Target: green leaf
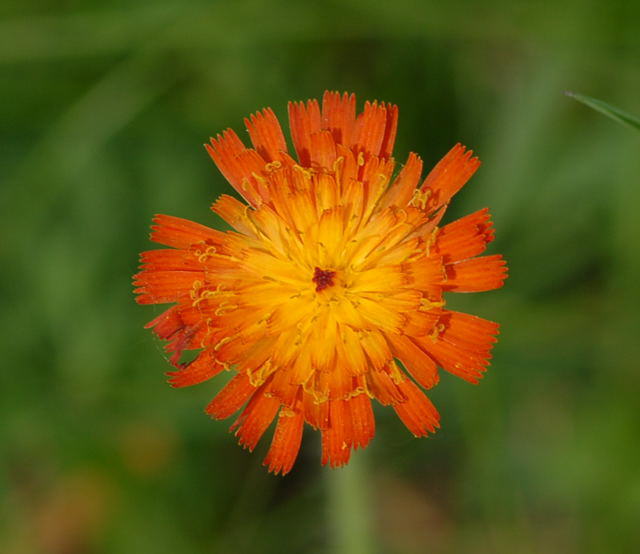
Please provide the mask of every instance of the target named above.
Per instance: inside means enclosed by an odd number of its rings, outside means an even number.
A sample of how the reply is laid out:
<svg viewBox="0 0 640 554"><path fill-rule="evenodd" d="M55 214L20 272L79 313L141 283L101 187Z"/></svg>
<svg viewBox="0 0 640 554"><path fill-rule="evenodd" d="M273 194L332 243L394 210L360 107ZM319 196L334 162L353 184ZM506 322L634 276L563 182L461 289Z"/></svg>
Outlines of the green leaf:
<svg viewBox="0 0 640 554"><path fill-rule="evenodd" d="M577 93L566 91L565 94L616 121L640 131L640 118L630 114L616 107L601 100Z"/></svg>

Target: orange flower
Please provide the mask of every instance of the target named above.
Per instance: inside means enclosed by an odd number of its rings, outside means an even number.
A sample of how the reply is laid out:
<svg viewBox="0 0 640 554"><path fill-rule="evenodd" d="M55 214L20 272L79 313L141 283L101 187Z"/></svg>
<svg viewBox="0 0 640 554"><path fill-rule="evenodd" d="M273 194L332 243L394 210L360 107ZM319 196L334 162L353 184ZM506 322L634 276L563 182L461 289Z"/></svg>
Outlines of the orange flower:
<svg viewBox="0 0 640 554"><path fill-rule="evenodd" d="M375 426L371 399L392 407L412 434L423 437L439 427L439 414L420 388L429 389L438 383L438 367L476 384L487 367L499 324L445 308L444 292L479 292L501 287L508 271L501 255L479 257L495 234L486 208L444 226L438 226L449 202L481 164L470 152L457 143L420 184L422 160L413 152L395 178L392 154L399 110L393 105L367 101L363 112L356 116L354 95L325 92L321 108L317 100L289 104L290 129L297 160L290 154L278 120L270 108L244 119L254 148L247 148L231 129L216 137L205 147L224 176L247 203L223 194L211 208L235 229L224 232L172 216L156 215L151 239L170 248L143 252L141 271L134 278L139 304L173 303L172 307L148 324L165 344L177 371L169 373L172 386L180 387L200 383L228 369L235 375L205 409L215 419L227 418L245 406L232 427L242 446L252 450L277 415L277 423L265 464L273 473L288 473L297 457L305 422L322 433L322 463L340 467L348 462L352 448L365 447L374 435ZM201 349L193 361L180 362L183 351Z"/></svg>

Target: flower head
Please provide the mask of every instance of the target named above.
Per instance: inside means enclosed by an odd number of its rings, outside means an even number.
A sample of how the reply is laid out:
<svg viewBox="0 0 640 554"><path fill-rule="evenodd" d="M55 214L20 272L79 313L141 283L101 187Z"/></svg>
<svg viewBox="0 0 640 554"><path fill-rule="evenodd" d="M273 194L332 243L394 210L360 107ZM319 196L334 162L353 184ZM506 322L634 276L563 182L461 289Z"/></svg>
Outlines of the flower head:
<svg viewBox="0 0 640 554"><path fill-rule="evenodd" d="M166 344L176 371L169 373L171 384L178 387L204 382L227 369L235 374L205 409L215 419L225 419L242 409L232 428L242 446L252 450L275 418L277 422L265 463L271 472L287 474L297 457L305 422L322 434L322 463L338 467L348 462L352 449L367 446L375 431L371 399L392 407L412 434L425 437L439 426L439 414L422 390L437 385L439 367L475 384L487 367L498 324L446 308L444 293L486 291L503 286L507 266L500 255L478 257L495 236L486 208L443 226L439 224L451 199L475 172L481 162L458 143L421 182L422 160L413 152L395 177L392 153L399 110L393 105L369 101L357 117L354 95L325 92L322 102L289 103L289 121L295 155L288 150L283 131L271 108L244 119L254 148L247 148L233 131L228 129L205 146L216 165L245 202L224 194L211 207L235 230L224 232L172 216L156 215L150 239L171 248L143 252L141 270L134 278L139 304L172 303L170 308L148 324ZM192 361L180 362L184 350L200 350Z"/></svg>

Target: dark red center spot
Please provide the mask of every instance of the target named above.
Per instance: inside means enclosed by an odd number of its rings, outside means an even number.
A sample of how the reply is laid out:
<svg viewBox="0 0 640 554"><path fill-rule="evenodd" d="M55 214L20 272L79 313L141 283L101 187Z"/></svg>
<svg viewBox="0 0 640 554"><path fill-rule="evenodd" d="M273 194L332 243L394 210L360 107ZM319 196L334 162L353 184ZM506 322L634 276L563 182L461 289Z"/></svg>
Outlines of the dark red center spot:
<svg viewBox="0 0 640 554"><path fill-rule="evenodd" d="M313 281L316 285L316 291L319 292L325 289L334 285L333 279L335 276L335 271L325 270L316 267L314 272Z"/></svg>

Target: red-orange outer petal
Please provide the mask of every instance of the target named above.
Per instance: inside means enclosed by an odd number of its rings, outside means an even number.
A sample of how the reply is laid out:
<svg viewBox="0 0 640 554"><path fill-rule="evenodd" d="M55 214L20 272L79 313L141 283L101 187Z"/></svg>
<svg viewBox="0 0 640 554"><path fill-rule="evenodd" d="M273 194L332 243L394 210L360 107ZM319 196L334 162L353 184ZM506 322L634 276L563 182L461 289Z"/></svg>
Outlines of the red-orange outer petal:
<svg viewBox="0 0 640 554"><path fill-rule="evenodd" d="M252 142L257 152L264 160L268 161L279 160L281 152L287 152L286 141L279 122L271 108L267 108L254 114L244 120Z"/></svg>
<svg viewBox="0 0 640 554"><path fill-rule="evenodd" d="M350 146L356 115L356 108L355 95L345 93L341 95L337 92L326 91L323 96L322 107L322 128L330 131L336 143Z"/></svg>
<svg viewBox="0 0 640 554"><path fill-rule="evenodd" d="M393 407L398 416L413 435L417 437L426 436L430 433L434 433L439 426L439 415L436 409L426 395L419 390L417 386L407 379L402 383L399 386L408 399L406 401L396 404Z"/></svg>
<svg viewBox="0 0 640 554"><path fill-rule="evenodd" d="M280 406L280 402L272 396L265 395L265 385L254 393L249 402L237 420L231 425L231 430L236 429L235 433L238 438L239 444L250 451L254 449L260 439L273 420L277 413Z"/></svg>
<svg viewBox="0 0 640 554"><path fill-rule="evenodd" d="M235 375L208 405L205 409L206 413L216 419L225 419L229 417L240 409L254 392L257 389L251 384L247 374L243 373Z"/></svg>
<svg viewBox="0 0 640 554"><path fill-rule="evenodd" d="M445 265L446 275L446 281L442 282L444 291L461 292L479 292L492 290L502 287L507 276L508 269L505 261L501 255L491 255L493 256L478 257Z"/></svg>
<svg viewBox="0 0 640 554"><path fill-rule="evenodd" d="M320 109L317 100L309 100L306 104L302 102L290 102L288 106L289 120L291 135L292 139L300 164L305 167L309 167L311 162L311 135L321 130L321 118Z"/></svg>
<svg viewBox="0 0 640 554"><path fill-rule="evenodd" d="M289 411L281 408L276 427L270 448L262 464L268 466L268 470L275 474L285 475L291 470L296 459L300 448L303 433L304 421L303 413L300 411Z"/></svg>
<svg viewBox="0 0 640 554"><path fill-rule="evenodd" d="M477 157L473 157L473 151L467 150L462 144L458 143L440 160L427 176L422 186L422 190L430 192L425 209L428 213L432 213L442 206L447 204L450 200L467 182L479 167L481 162Z"/></svg>

